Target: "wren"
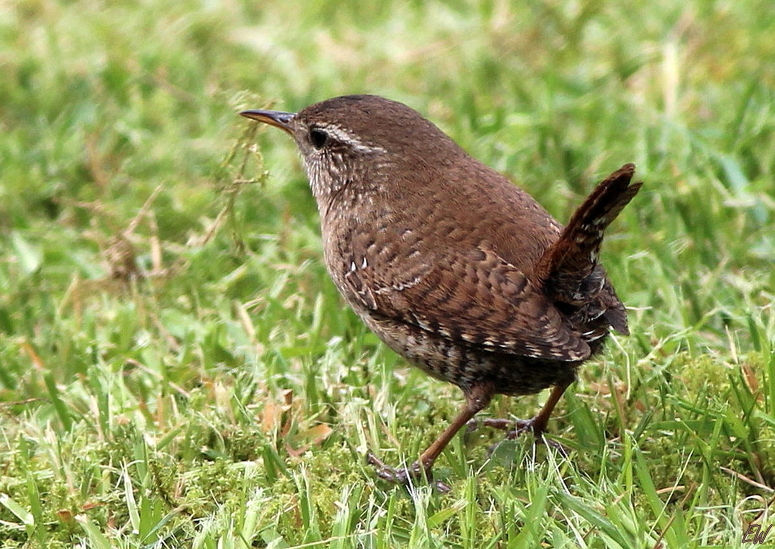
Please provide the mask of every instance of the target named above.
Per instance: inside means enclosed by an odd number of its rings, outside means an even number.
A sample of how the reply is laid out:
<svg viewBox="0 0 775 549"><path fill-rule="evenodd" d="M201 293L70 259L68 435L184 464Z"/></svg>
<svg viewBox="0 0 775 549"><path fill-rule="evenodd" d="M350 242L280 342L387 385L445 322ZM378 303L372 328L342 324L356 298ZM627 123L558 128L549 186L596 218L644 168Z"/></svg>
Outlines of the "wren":
<svg viewBox="0 0 775 549"><path fill-rule="evenodd" d="M634 164L626 164L597 186L564 227L526 192L468 154L436 126L404 104L373 95L351 95L318 102L297 113L259 110L242 111L243 116L280 128L292 136L300 152L320 215L325 263L333 282L350 307L386 345L429 375L460 387L466 400L454 421L409 467L391 468L372 455L368 456L380 477L395 482L432 478L432 465L454 435L498 394L525 395L553 388L545 405L531 420L514 422L516 433L529 431L541 440L553 409L584 361L600 352L611 329L628 335L626 311L598 260L604 231L640 189L642 182L633 182ZM501 427L507 423L492 419L488 424Z"/></svg>

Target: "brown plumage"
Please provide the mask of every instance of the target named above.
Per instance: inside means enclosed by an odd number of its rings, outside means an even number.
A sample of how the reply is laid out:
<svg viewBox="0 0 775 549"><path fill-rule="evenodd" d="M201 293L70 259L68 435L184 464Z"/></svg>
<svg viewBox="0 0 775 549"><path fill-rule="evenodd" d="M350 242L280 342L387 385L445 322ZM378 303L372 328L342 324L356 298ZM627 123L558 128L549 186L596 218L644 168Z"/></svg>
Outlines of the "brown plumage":
<svg viewBox="0 0 775 549"><path fill-rule="evenodd" d="M518 425L540 436L559 397L574 379L579 365L600 350L610 328L627 335L626 311L597 260L604 231L642 185L631 181L635 166L627 164L595 188L564 228L529 195L500 174L469 156L437 127L405 105L376 96L343 96L312 105L296 114L273 111L245 111L242 115L283 129L296 139L320 213L326 266L338 290L352 308L389 347L432 376L461 387L467 402L451 426L407 469L392 469L370 456L382 477L401 482L420 475L430 479L432 464L457 431L497 394L524 395L555 387L545 407L533 420Z"/></svg>

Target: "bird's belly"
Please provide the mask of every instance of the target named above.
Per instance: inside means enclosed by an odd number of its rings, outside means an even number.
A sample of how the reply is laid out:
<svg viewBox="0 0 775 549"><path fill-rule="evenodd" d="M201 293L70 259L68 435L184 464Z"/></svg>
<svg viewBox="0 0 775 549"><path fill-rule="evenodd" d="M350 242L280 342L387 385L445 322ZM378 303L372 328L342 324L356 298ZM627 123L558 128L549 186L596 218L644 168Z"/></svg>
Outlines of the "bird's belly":
<svg viewBox="0 0 775 549"><path fill-rule="evenodd" d="M574 382L579 363L540 359L504 353L490 352L447 339L412 325L396 321L356 308L356 312L373 332L394 351L433 377L456 385L466 392L483 383L492 383L496 394L515 395L533 394L552 386Z"/></svg>

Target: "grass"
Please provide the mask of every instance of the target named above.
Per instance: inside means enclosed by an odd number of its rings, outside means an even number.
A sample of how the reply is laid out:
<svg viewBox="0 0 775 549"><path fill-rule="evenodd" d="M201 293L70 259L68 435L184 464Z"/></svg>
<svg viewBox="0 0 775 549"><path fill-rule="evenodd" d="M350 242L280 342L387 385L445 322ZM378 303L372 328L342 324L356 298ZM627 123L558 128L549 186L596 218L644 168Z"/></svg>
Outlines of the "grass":
<svg viewBox="0 0 775 549"><path fill-rule="evenodd" d="M290 9L286 2L123 2L19 0L0 6L0 435L0 547L224 547L742 547L749 524L771 525L775 475L775 219L774 6L767 1L713 2L501 2L307 2ZM442 496L423 486L410 490L383 485L364 462L368 448L394 464L415 458L453 416L462 400L456 389L428 379L389 351L343 306L322 265L317 213L291 142L279 132L259 130L234 114L243 107L297 110L316 100L353 92L376 92L406 102L435 121L472 154L518 181L563 220L600 177L632 160L647 185L611 229L603 260L630 312L631 337L613 339L602 359L586 365L551 422L551 434L573 450L567 459L525 440L503 442L488 456L499 435L482 430L457 437L440 459L436 472L453 490ZM546 396L497 400L487 412L494 416L529 417Z"/></svg>

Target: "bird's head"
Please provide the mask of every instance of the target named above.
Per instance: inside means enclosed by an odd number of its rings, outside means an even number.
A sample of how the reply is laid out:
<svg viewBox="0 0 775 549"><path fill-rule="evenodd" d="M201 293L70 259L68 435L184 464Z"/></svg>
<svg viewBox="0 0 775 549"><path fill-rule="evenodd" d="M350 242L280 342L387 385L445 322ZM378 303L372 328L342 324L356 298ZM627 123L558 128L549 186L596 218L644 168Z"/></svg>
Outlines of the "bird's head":
<svg viewBox="0 0 775 549"><path fill-rule="evenodd" d="M387 174L397 168L406 167L412 170L420 170L430 161L443 163L444 156L459 151L457 145L434 125L406 105L374 95L353 95L334 98L314 104L296 113L266 110L249 110L240 113L241 115L282 129L293 137L302 156L313 193L318 199L349 186L360 192L376 185L391 185L391 177Z"/></svg>

